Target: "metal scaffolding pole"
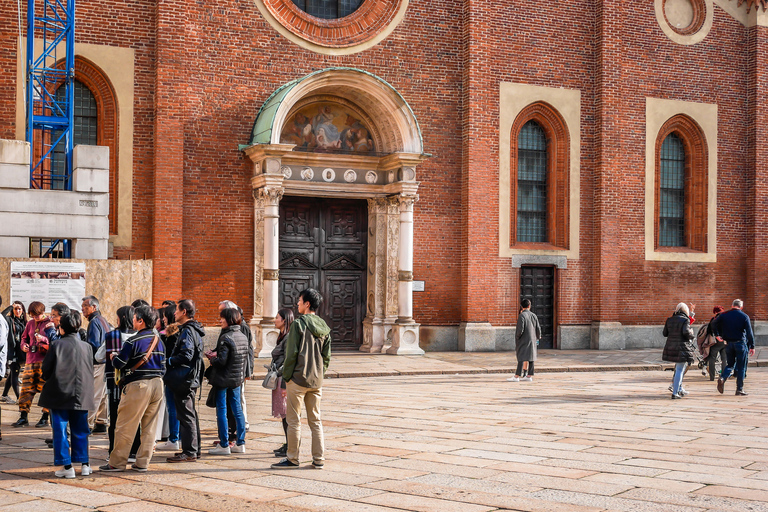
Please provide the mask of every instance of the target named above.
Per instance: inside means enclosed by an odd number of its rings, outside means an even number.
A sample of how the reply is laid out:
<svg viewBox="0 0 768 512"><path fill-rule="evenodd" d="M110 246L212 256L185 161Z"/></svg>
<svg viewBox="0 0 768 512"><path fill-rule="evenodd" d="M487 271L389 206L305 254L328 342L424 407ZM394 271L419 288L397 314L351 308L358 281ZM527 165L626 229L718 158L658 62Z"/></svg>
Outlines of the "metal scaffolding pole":
<svg viewBox="0 0 768 512"><path fill-rule="evenodd" d="M74 109L74 46L75 0L27 0L27 119L26 134L30 147L30 188L72 190L72 164Z"/></svg>

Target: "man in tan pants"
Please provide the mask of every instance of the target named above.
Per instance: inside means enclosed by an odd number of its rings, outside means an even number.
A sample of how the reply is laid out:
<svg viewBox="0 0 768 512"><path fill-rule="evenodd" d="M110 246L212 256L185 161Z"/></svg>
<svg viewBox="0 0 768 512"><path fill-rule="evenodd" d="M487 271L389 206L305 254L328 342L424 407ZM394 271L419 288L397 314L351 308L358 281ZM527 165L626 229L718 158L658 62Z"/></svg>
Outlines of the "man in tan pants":
<svg viewBox="0 0 768 512"><path fill-rule="evenodd" d="M164 395L162 377L165 372L165 350L163 344L156 336L153 329L157 320L157 312L149 306L141 306L135 309L133 325L139 332L124 343L119 354L111 353L112 366L124 374L119 383L122 389L122 395L117 412L114 447L109 458L109 463L98 468L102 471L112 472L125 470L129 454L139 425L141 425L141 442L135 462L131 469L142 472L147 471L153 451L157 422Z"/></svg>
<svg viewBox="0 0 768 512"><path fill-rule="evenodd" d="M298 468L301 439L301 406L303 401L306 408L308 421L312 435L312 466L317 469L322 469L324 465L324 442L320 411L323 378L330 362L331 346L330 329L324 321L315 314L323 300L321 294L313 289L306 289L301 292L297 303L298 311L302 316L293 322L285 342L285 360L283 368L283 378L286 382L287 396L286 418L288 423L287 458L271 466L274 469L285 469Z"/></svg>

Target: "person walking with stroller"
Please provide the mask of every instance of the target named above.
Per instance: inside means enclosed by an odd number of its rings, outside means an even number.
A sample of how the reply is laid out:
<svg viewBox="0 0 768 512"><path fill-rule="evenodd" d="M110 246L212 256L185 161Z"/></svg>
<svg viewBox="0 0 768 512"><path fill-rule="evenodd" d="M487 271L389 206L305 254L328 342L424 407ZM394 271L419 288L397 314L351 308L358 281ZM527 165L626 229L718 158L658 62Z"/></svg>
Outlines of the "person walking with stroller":
<svg viewBox="0 0 768 512"><path fill-rule="evenodd" d="M670 387L672 399L679 399L689 393L682 387L683 378L689 364L693 363L695 359L694 333L692 327L693 317L686 303L679 303L676 307L674 314L667 319L662 334L667 338L663 353L662 360L675 363L675 367L672 385Z"/></svg>

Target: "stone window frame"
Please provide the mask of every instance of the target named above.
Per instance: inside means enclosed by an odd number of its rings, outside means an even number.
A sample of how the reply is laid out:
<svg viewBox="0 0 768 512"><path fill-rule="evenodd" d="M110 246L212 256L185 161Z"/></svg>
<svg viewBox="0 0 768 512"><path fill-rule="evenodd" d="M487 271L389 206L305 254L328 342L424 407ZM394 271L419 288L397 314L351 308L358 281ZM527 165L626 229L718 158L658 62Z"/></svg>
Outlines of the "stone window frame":
<svg viewBox="0 0 768 512"><path fill-rule="evenodd" d="M682 31L675 28L667 21L665 10L665 4L666 0L654 0L654 10L657 22L663 33L673 42L682 45L691 45L696 44L704 40L712 29L714 18L714 13L713 0L692 0L694 7L694 22L688 27ZM692 27L697 27L694 31Z"/></svg>
<svg viewBox="0 0 768 512"><path fill-rule="evenodd" d="M558 88L507 82L501 82L499 93L499 257L512 258L520 255L537 256L556 256L568 259L578 259L580 254L580 211L581 177L580 173L581 153L581 90ZM544 105L559 116L564 133L561 137L567 136L567 159L561 157L562 171L567 177L567 196L562 199L568 203L563 209L562 215L567 215L567 230L565 248L547 244L523 244L513 243L512 233L513 183L517 168L512 168L512 129L516 122L528 116L520 116L530 107L529 112L542 109Z"/></svg>
<svg viewBox="0 0 768 512"><path fill-rule="evenodd" d="M646 161L645 184L645 261L717 262L717 163L718 105L646 97ZM692 212L686 211L686 222L695 221L696 225L686 226L686 237L693 236L694 240L687 240L689 247L658 247L658 217L659 153L664 138L673 131L683 139L687 154L691 155L690 164L691 187L697 183L699 198L689 201Z"/></svg>
<svg viewBox="0 0 768 512"><path fill-rule="evenodd" d="M510 131L510 239L511 247L522 249L568 250L569 241L568 233L569 227L569 215L568 202L569 138L565 122L555 108L543 101L537 101L523 109L517 117ZM517 242L517 197L518 139L523 126L530 121L534 121L543 129L547 142L547 242Z"/></svg>
<svg viewBox="0 0 768 512"><path fill-rule="evenodd" d="M300 46L317 53L329 55L345 55L357 53L373 47L391 34L404 18L410 0L364 0L358 9L349 15L339 19L323 19L312 16L298 8L291 0L254 0L257 7L268 23L283 36Z"/></svg>
<svg viewBox="0 0 768 512"><path fill-rule="evenodd" d="M668 251L673 252L688 251L707 252L707 218L708 168L707 163L706 140L701 129L695 121L685 114L677 114L668 120L661 128L656 139L655 188L654 244L656 251ZM664 140L671 134L677 135L683 143L685 154L685 168L684 239L685 245L681 247L663 247L659 245L660 218L661 150Z"/></svg>
<svg viewBox="0 0 768 512"><path fill-rule="evenodd" d="M115 197L110 193L110 215L113 208L118 212L113 233L111 224L109 242L117 248L130 248L132 244L133 214L133 163L135 50L130 48L77 42L75 61L91 63L111 86L116 103L116 151L110 151L110 166L115 161L115 168L119 168L119 174L115 174ZM17 52L16 93L16 140L26 140L25 126L26 100L24 93L26 61L26 38L22 37L19 44L21 51ZM42 51L42 40L35 39L36 52ZM63 43L57 50L59 55L64 53Z"/></svg>

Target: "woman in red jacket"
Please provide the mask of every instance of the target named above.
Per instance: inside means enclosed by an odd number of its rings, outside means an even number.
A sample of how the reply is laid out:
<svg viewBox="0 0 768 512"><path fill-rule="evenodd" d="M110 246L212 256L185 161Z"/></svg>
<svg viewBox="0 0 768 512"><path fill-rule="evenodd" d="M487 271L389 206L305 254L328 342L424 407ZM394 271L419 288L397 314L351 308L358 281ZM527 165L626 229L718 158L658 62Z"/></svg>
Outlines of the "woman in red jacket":
<svg viewBox="0 0 768 512"><path fill-rule="evenodd" d="M42 364L49 347L49 339L55 331L53 322L45 314L45 307L41 302L33 301L28 307L29 320L22 335L21 342L21 348L26 354L26 363L21 376L21 395L18 402L21 417L11 426L18 427L29 425L28 416L34 396L42 391L44 381L42 377ZM35 427L44 427L48 425L48 410L43 408L43 415Z"/></svg>

